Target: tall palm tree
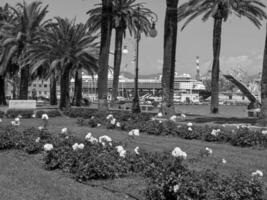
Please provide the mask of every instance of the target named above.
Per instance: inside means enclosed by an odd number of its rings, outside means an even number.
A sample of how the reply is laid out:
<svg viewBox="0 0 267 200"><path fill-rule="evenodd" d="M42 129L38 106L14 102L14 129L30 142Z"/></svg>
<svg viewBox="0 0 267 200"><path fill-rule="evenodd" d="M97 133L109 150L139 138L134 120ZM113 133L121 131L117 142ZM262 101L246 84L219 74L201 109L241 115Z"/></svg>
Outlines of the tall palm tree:
<svg viewBox="0 0 267 200"><path fill-rule="evenodd" d="M267 124L267 25L266 28L266 35L265 44L263 60L262 74L261 81L261 104L262 104L261 108L261 112L259 122L259 124L266 126Z"/></svg>
<svg viewBox="0 0 267 200"><path fill-rule="evenodd" d="M108 110L107 98L108 88L108 71L109 65L108 67L109 55L111 38L112 24L112 1L110 0L102 0L102 12L101 19L102 23L101 24L101 42L100 47L99 62L98 79L97 83L98 93L98 109L101 110Z"/></svg>
<svg viewBox="0 0 267 200"><path fill-rule="evenodd" d="M212 17L214 22L213 29L213 52L212 75L212 82L211 86L212 90L211 99L211 105L210 109L211 113L218 113L219 109L218 107L219 103L219 77L220 65L219 60L220 56L221 42L222 22L227 21L229 14L234 14L239 17L245 17L249 19L257 28L261 28L261 20L266 19L266 14L264 10L265 6L260 0L203 0L194 1L196 0L190 0L180 6L178 11L179 17L178 15L179 20L187 19L186 20L182 28L182 29L189 23L197 17L203 14L202 20L205 21L211 17Z"/></svg>
<svg viewBox="0 0 267 200"><path fill-rule="evenodd" d="M49 66L50 73L56 72L60 72L60 102L59 106L61 109L70 107L69 88L70 74L74 71L82 67L87 70L91 74L96 73L98 69L97 59L98 49L98 42L96 42L97 36L93 36L88 29L86 25L82 24L75 24L75 22L70 20L57 17L55 25L51 25L49 29L46 29L40 32L38 36L42 42L29 46L26 52L26 56L23 61L24 65L30 64L33 71L44 65Z"/></svg>
<svg viewBox="0 0 267 200"><path fill-rule="evenodd" d="M112 0L112 26L115 30L115 40L114 63L113 84L112 95L112 99L116 101L118 94L118 89L120 69L122 57L122 53L123 39L126 35L127 29L132 37L132 35L137 35L138 28L140 29L139 32L148 35L150 30L152 26L150 19L156 15L149 9L144 7L144 3L136 3L136 0ZM102 4L98 4L97 7L88 11L89 17L87 23L91 29L95 30L99 30L101 26L102 12Z"/></svg>
<svg viewBox="0 0 267 200"><path fill-rule="evenodd" d="M165 116L167 115L171 115L174 111L173 99L174 91L174 87L175 65L176 50L177 36L177 11L179 0L166 0L167 7L165 16L164 37L164 52L162 80L162 93L163 97L162 108L162 112Z"/></svg>
<svg viewBox="0 0 267 200"><path fill-rule="evenodd" d="M7 55L5 59L9 59L13 57L13 56L17 56L18 64L23 56L23 53L29 44L34 43L34 36L40 29L43 26L48 22L43 20L47 13L47 6L41 9L42 2L38 1L33 1L29 4L24 1L22 3L18 3L16 8L12 7L13 13L15 18L14 23L8 23L3 25L3 30L5 37L3 44L5 53ZM29 66L24 66L20 72L21 77L20 84L20 99L27 99L28 97L29 68ZM6 65L4 68L8 67Z"/></svg>

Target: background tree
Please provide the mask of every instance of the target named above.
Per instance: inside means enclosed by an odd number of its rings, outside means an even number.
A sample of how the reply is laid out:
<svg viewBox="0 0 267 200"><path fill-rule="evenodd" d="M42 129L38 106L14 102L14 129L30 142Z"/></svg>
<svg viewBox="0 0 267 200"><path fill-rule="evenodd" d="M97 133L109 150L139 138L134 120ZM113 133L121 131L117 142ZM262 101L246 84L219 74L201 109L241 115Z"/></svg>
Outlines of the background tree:
<svg viewBox="0 0 267 200"><path fill-rule="evenodd" d="M211 16L214 22L213 29L213 52L212 75L212 81L211 86L212 90L211 97L211 105L210 109L211 113L218 113L219 109L219 78L220 64L219 60L220 56L221 44L222 22L227 21L229 14L234 14L239 17L245 17L249 19L257 28L261 28L261 20L266 19L266 14L264 10L265 6L261 1L257 0L200 0L197 1L193 0L189 0L180 6L178 10L179 16L178 15L179 21L185 19L186 19L182 29L186 27L186 25L199 16L203 15L202 19L205 23Z"/></svg>
<svg viewBox="0 0 267 200"><path fill-rule="evenodd" d="M14 18L16 20L12 20L12 23L6 23L2 26L1 30L4 36L3 43L3 55L1 61L3 70L5 71L11 59L16 56L17 60L19 66L22 58L23 58L23 54L28 45L34 43L34 37L38 31L49 21L43 21L47 13L47 6L41 9L42 2L37 1L33 1L28 4L24 1L23 3L18 3L16 7L9 7L12 9ZM29 66L25 66L20 68L20 90L19 99L28 99L29 70Z"/></svg>
<svg viewBox="0 0 267 200"><path fill-rule="evenodd" d="M174 87L175 65L176 52L177 38L177 9L179 1L180 0L166 0L166 4L167 6L165 18L164 33L164 53L163 62L162 85L162 92L163 98L162 107L163 115L172 115L174 112L173 98L174 92Z"/></svg>
<svg viewBox="0 0 267 200"><path fill-rule="evenodd" d="M112 99L116 101L118 94L118 89L120 69L122 57L123 38L125 38L127 30L129 31L130 35L137 35L137 24L140 28L139 32L148 35L150 30L152 26L150 19L151 19L156 15L149 9L144 7L144 3L136 3L136 0L112 0L112 26L115 30L115 42L114 61L113 84L112 95ZM90 28L97 31L101 28L102 12L102 4L98 4L98 6L86 13L89 14L89 18L87 22Z"/></svg>
<svg viewBox="0 0 267 200"><path fill-rule="evenodd" d="M44 65L49 66L50 73L57 72L60 74L60 102L59 106L61 109L66 108L70 106L69 87L70 76L72 72L78 69L83 68L88 71L89 75L97 72L98 68L97 60L98 48L97 36L93 36L89 31L86 25L82 24L75 24L75 22L70 20L57 17L56 19L56 23L46 30L41 31L38 36L42 42L29 46L24 61L24 65L31 64L31 69L34 70Z"/></svg>

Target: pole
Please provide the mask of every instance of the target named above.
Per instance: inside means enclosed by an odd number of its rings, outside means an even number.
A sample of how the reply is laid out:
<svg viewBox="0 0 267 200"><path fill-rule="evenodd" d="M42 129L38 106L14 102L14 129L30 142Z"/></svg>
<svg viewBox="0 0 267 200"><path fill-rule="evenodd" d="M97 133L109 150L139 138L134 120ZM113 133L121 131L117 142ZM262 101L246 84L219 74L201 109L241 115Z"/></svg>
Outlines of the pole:
<svg viewBox="0 0 267 200"><path fill-rule="evenodd" d="M138 89L138 77L139 65L138 67L139 61L139 50L140 34L140 26L139 17L140 7L138 7L138 21L137 28L136 45L136 51L135 74L134 92L134 95L132 107L132 112L135 113L140 113L141 111L139 102Z"/></svg>

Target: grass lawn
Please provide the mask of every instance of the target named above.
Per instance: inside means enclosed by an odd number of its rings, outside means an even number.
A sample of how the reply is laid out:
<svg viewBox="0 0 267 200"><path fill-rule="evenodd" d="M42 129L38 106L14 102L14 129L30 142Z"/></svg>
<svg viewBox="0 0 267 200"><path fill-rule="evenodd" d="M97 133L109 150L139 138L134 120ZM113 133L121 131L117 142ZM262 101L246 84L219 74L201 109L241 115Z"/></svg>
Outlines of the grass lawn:
<svg viewBox="0 0 267 200"><path fill-rule="evenodd" d="M15 200L20 199L104 199L131 199L131 197L126 198L125 193L129 193L144 199L141 191L144 187L144 180L140 178L129 178L105 181L94 181L89 184L107 185L111 191L100 187L92 188L76 182L70 178L58 172L51 172L43 170L39 160L34 156L30 156L20 152L14 151L0 153L0 192L7 196L7 199ZM244 148L236 147L226 144L218 144L205 142L194 140L186 140L175 137L167 137L146 135L141 133L141 135L130 142L127 148L130 152L137 146L148 151L171 151L175 147L179 146L187 153L188 157L186 162L190 168L196 169L211 168L225 158L227 162L225 165L220 165L218 169L221 173L228 174L239 172L250 174L258 169L263 171L264 175L263 179L267 184L267 150L259 150L251 148ZM127 141L128 133L115 130L108 130L104 128L97 128L93 129L85 126L81 127L76 124L76 119L66 118L50 118L48 129L52 132L59 133L63 127L67 127L73 135L83 138L88 132L92 132L93 136L110 135L114 141ZM21 127L24 128L33 126L37 127L42 125L42 120L38 119L21 119ZM198 161L193 161L192 158L196 158L199 154L200 150L206 147L213 149L213 154ZM3 119L1 126L10 123L11 119ZM114 189L124 193L117 193L111 192Z"/></svg>

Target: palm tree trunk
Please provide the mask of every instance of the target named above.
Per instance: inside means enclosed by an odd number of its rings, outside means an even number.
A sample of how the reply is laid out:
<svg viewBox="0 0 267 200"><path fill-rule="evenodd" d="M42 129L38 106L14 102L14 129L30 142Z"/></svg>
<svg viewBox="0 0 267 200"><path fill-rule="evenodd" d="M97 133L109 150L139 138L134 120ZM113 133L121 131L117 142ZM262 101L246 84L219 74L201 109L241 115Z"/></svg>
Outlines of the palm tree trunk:
<svg viewBox="0 0 267 200"><path fill-rule="evenodd" d="M222 19L220 18L216 18L215 16L214 20L213 35L213 61L212 68L211 87L211 104L210 109L211 113L215 114L219 112L219 107L218 109L219 103L219 80L220 64L219 60L220 56L221 43L222 23Z"/></svg>
<svg viewBox="0 0 267 200"><path fill-rule="evenodd" d="M261 82L261 105L262 103L261 109L260 118L258 123L261 125L266 126L267 124L267 28L266 30L266 34L265 45L263 61L262 73Z"/></svg>
<svg viewBox="0 0 267 200"><path fill-rule="evenodd" d="M55 71L53 72L52 73L50 77L50 105L57 105L57 99L56 84Z"/></svg>
<svg viewBox="0 0 267 200"><path fill-rule="evenodd" d="M73 105L77 106L81 106L82 94L82 69L81 71L80 69L76 71L75 76L75 83L74 94Z"/></svg>
<svg viewBox="0 0 267 200"><path fill-rule="evenodd" d="M107 100L108 90L108 67L110 44L111 40L112 22L112 1L108 0L102 0L102 14L101 35L101 43L99 59L99 63L98 80L97 84L98 92L98 106L99 110L107 110L108 108Z"/></svg>
<svg viewBox="0 0 267 200"><path fill-rule="evenodd" d="M163 97L162 102L162 112L164 116L168 116L173 114L174 112L174 106L173 102L174 88L175 65L176 50L177 36L177 9L179 1L180 0L166 0L167 7L166 12L165 18L164 35L164 52L162 84L162 93Z"/></svg>
<svg viewBox="0 0 267 200"><path fill-rule="evenodd" d="M60 87L60 103L59 107L60 109L69 108L70 106L69 89L69 78L70 74L71 64L67 64L67 65L64 70L62 76L61 74Z"/></svg>
<svg viewBox="0 0 267 200"><path fill-rule="evenodd" d="M28 92L29 76L29 66L26 66L21 69L20 88L19 95L19 99L27 100L28 98Z"/></svg>
<svg viewBox="0 0 267 200"><path fill-rule="evenodd" d="M0 76L0 105L7 105L6 101L5 92L5 80L4 76Z"/></svg>
<svg viewBox="0 0 267 200"><path fill-rule="evenodd" d="M118 92L119 80L120 68L122 57L122 52L123 34L123 30L120 26L119 28L116 28L115 45L114 65L113 80L112 96L112 100L115 101L117 100Z"/></svg>

